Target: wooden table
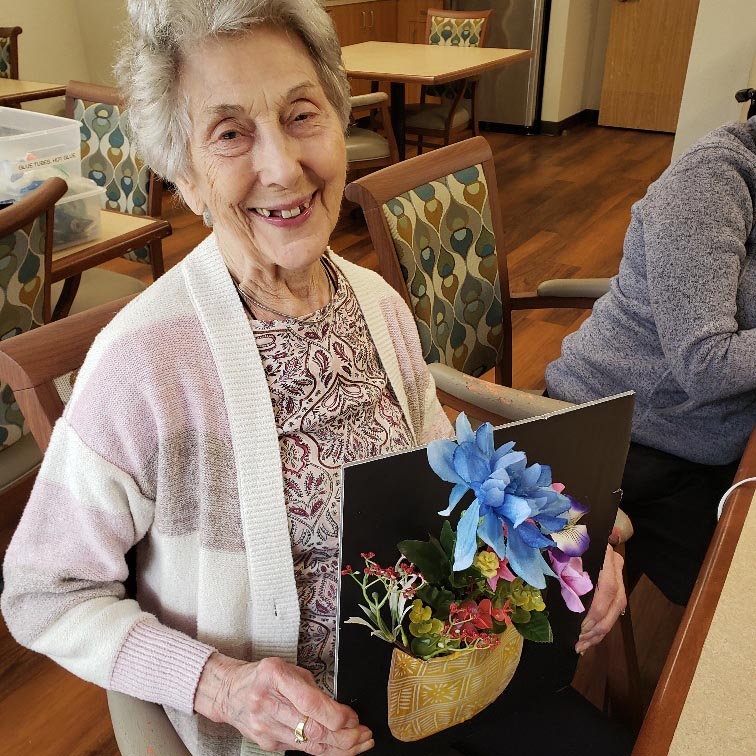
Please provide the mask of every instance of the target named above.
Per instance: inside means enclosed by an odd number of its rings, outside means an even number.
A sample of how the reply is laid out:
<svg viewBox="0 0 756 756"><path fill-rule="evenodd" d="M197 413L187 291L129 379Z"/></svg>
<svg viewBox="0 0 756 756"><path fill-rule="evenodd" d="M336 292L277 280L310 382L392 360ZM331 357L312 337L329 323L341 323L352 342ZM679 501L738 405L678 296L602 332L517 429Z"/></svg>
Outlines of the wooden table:
<svg viewBox="0 0 756 756"><path fill-rule="evenodd" d="M484 48L447 46L372 41L342 47L343 60L348 76L352 78L389 82L391 89L391 116L400 158L405 158L405 133L404 128L405 84L441 84L476 76L486 71L498 68L532 56L532 51L519 49Z"/></svg>
<svg viewBox="0 0 756 756"><path fill-rule="evenodd" d="M53 319L57 319L61 313L67 313L77 293L82 272L145 246L153 240L165 238L173 232L169 221L148 216L137 216L110 210L101 209L101 229L98 237L83 243L64 248L53 252L51 263L51 283L65 281L53 314Z"/></svg>
<svg viewBox="0 0 756 756"><path fill-rule="evenodd" d="M756 753L756 689L753 684L756 661L756 582L753 569L756 546L756 483L746 483L730 495L666 663L633 752L633 756L700 756L716 753L720 756L734 756ZM735 479L740 480L756 476L756 430L750 439Z"/></svg>
<svg viewBox="0 0 756 756"><path fill-rule="evenodd" d="M11 79L0 78L0 106L13 106L23 102L65 95L66 86L54 84Z"/></svg>

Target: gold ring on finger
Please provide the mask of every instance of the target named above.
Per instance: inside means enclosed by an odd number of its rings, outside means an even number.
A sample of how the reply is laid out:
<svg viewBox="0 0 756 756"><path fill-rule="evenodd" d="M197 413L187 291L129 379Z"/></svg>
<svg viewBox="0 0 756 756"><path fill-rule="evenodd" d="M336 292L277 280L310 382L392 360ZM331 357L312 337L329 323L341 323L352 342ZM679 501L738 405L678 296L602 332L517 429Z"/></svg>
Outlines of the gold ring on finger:
<svg viewBox="0 0 756 756"><path fill-rule="evenodd" d="M304 729L309 719L309 717L305 715L301 721L299 721L294 730L294 742L297 744L301 744L306 743L308 739L304 731Z"/></svg>

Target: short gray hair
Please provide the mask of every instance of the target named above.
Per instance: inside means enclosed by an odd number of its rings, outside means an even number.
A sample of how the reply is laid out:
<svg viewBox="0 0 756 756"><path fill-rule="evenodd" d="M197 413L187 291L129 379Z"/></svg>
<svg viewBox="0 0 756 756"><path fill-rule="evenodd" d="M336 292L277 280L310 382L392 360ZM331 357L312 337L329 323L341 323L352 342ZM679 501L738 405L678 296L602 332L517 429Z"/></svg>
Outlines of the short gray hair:
<svg viewBox="0 0 756 756"><path fill-rule="evenodd" d="M132 27L128 31L115 68L120 87L125 99L132 138L140 155L157 174L173 181L188 174L190 121L186 101L179 93L179 78L182 61L192 54L203 40L227 35L238 35L262 25L283 29L297 35L306 47L325 93L345 130L349 119L349 85L343 66L339 41L330 18L318 0L128 0L128 11Z"/></svg>

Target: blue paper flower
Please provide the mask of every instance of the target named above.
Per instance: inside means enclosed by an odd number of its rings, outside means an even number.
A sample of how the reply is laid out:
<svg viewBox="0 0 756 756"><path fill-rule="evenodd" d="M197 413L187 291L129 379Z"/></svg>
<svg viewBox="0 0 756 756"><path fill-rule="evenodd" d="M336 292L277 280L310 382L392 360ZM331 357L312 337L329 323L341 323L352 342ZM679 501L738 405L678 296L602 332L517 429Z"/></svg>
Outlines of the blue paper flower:
<svg viewBox="0 0 756 756"><path fill-rule="evenodd" d="M430 466L441 479L455 484L449 496L449 506L439 514L445 516L450 514L468 490L472 490L476 497L460 518L457 529L453 570L459 571L471 566L476 553L478 537L492 548L500 558L508 557L512 571L534 588L545 588L545 575L556 576L541 554L541 549L555 545L549 535L565 529L568 519L560 516L570 509L569 499L552 488L551 471L548 466L535 464L528 467L525 453L515 450L513 441L495 450L492 425L485 423L474 433L467 418L463 413L458 416L456 424L457 440L442 440L431 442L427 449Z"/></svg>

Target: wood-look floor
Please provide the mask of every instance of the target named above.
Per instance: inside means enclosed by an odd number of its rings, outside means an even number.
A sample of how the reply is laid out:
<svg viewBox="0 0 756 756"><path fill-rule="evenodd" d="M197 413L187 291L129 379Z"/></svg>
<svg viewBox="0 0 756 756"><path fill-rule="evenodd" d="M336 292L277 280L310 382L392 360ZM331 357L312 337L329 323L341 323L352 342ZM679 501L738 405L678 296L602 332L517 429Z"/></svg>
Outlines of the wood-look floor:
<svg viewBox="0 0 756 756"><path fill-rule="evenodd" d="M617 271L631 206L668 164L672 148L671 135L582 126L556 137L485 133L494 151L505 230L505 241L512 291L532 290L539 281L557 277L590 277L611 275ZM0 620L0 756L118 756L103 691L81 681L53 663L16 645ZM561 339L580 323L585 314L567 310L517 315L514 325L514 384L518 387L542 387L545 365L559 354ZM682 612L667 603L649 583L642 581L633 593L632 610L645 696L648 702ZM167 269L176 263L207 233L198 220L167 195L163 214L173 224L174 234L163 243ZM362 220L345 211L332 240L333 249L353 261L376 270L378 263ZM599 654L590 650L582 659L575 684L596 702L601 698L598 680ZM120 259L107 267L150 281L148 267Z"/></svg>

